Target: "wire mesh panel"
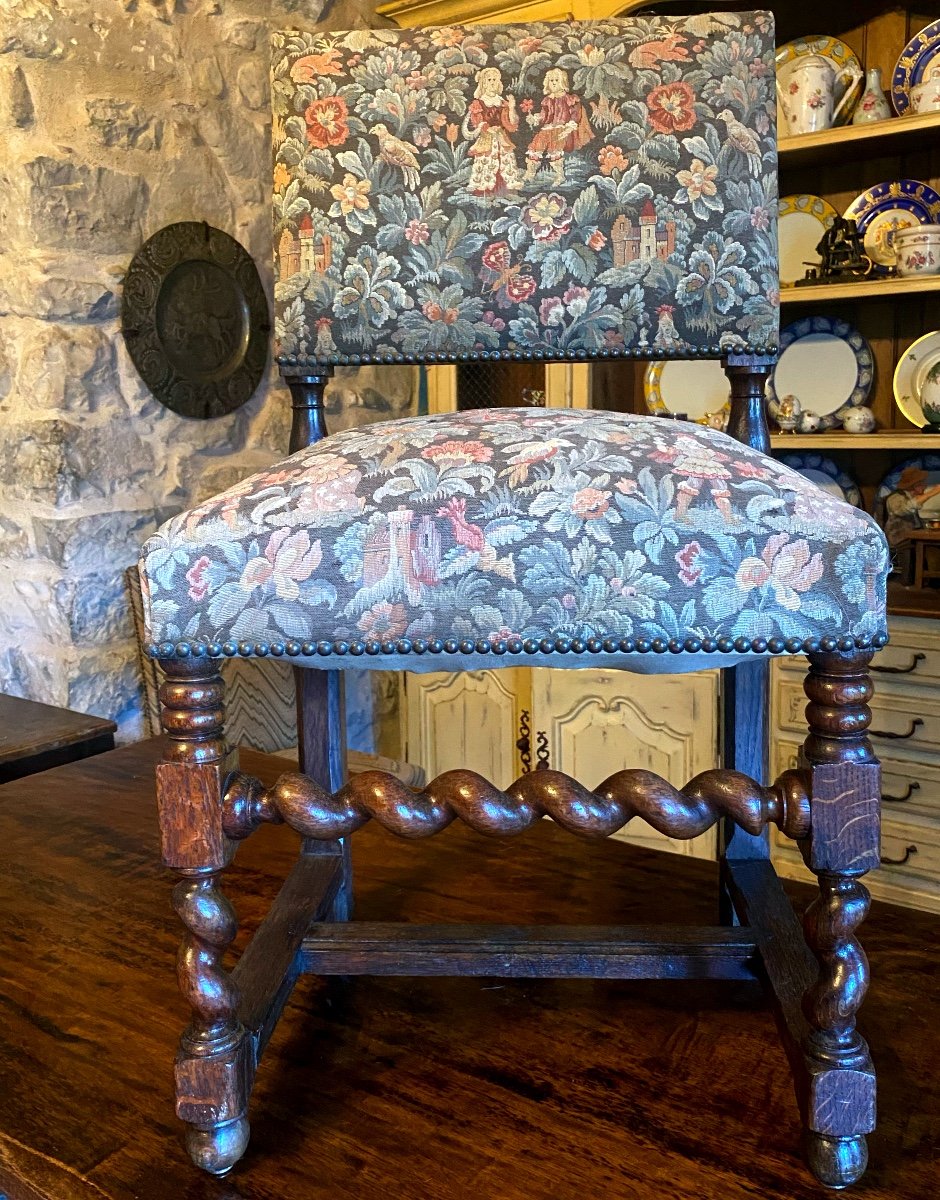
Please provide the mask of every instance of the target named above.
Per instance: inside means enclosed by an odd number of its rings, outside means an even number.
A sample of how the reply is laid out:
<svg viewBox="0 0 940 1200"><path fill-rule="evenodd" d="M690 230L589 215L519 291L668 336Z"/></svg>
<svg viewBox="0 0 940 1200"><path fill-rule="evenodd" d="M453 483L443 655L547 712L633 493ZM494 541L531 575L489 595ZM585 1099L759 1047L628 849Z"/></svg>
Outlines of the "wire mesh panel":
<svg viewBox="0 0 940 1200"><path fill-rule="evenodd" d="M540 363L501 361L462 364L457 367L457 403L459 411L486 408L509 407L545 407L545 368Z"/></svg>

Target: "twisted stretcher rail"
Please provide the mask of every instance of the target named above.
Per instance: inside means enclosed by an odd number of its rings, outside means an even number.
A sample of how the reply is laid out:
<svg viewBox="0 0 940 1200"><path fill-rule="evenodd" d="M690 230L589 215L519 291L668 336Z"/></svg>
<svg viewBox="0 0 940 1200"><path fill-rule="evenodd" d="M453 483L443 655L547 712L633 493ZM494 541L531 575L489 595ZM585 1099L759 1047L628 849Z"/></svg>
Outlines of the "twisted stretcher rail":
<svg viewBox="0 0 940 1200"><path fill-rule="evenodd" d="M263 822L286 823L305 837L327 841L348 836L372 818L401 838L420 838L439 833L458 818L478 832L493 836L511 836L523 832L546 815L570 832L592 838L607 838L638 815L666 836L687 840L705 832L724 816L732 819L749 833L758 834L770 823L775 823L791 838L804 838L810 830L809 780L803 771L786 771L768 788L747 776L730 770L711 770L697 775L681 791L650 771L631 769L613 774L593 792L562 772L542 769L524 775L503 792L482 776L467 770L450 770L431 781L424 790L414 791L386 772L363 772L332 794L302 773L286 773L268 790L252 777L235 772L226 788L223 815L225 834L233 840L246 837Z"/></svg>

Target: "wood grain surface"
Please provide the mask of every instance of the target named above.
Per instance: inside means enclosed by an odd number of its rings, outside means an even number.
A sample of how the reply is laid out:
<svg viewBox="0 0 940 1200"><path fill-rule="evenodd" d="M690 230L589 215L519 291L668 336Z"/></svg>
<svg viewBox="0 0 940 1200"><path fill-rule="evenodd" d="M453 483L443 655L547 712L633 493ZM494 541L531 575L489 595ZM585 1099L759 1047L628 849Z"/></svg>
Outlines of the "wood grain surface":
<svg viewBox="0 0 940 1200"><path fill-rule="evenodd" d="M252 1140L245 1157L226 1180L212 1179L190 1164L173 1110L172 1063L186 1010L173 970L180 928L169 903L173 875L161 868L152 775L159 744L144 743L4 786L0 794L0 1189L12 1200L437 1200L770 1200L817 1200L828 1193L812 1180L799 1156L799 1121L788 1066L768 1008L749 985L722 983L379 978L330 983L301 978L261 1064L251 1106ZM493 841L457 825L426 844L403 843L373 826L353 836L357 917L367 921L623 924L713 922L718 868L609 841L588 845L543 821L513 842ZM861 1200L932 1200L936 1193L940 1120L939 986L935 917L875 904L864 931L875 982L858 1021L879 1066L879 1128L870 1138L870 1170L853 1193ZM253 933L297 858L298 838L284 827L271 827L244 844L225 879L240 919L237 951ZM284 763L244 751L241 765L270 785ZM816 889L787 884L804 906Z"/></svg>
<svg viewBox="0 0 940 1200"><path fill-rule="evenodd" d="M0 783L4 783L24 776L113 748L116 725L109 720L0 693Z"/></svg>

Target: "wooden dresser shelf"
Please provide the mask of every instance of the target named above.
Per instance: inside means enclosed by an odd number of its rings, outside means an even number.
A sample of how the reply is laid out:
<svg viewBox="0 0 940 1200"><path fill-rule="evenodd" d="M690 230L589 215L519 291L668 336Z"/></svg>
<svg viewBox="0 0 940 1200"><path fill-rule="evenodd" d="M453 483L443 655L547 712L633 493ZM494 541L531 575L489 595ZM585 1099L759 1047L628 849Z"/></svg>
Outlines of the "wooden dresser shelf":
<svg viewBox="0 0 940 1200"><path fill-rule="evenodd" d="M811 434L774 434L771 438L772 449L779 452L812 450L825 451L839 450L848 451L870 450L889 451L909 451L930 450L940 453L940 434L924 433L918 430L883 429L869 434L851 434L840 431Z"/></svg>
<svg viewBox="0 0 940 1200"><path fill-rule="evenodd" d="M940 113L928 113L915 116L896 117L869 125L839 127L812 134L781 138L777 147L782 167L803 166L830 161L834 150L850 147L853 154L870 158L886 155L908 153L920 149L935 146L940 138Z"/></svg>
<svg viewBox="0 0 940 1200"><path fill-rule="evenodd" d="M901 296L928 293L940 293L940 275L921 277L874 277L846 283L815 284L797 287L786 287L781 289L781 304L786 305L817 303L830 303L851 300L879 299L888 296Z"/></svg>

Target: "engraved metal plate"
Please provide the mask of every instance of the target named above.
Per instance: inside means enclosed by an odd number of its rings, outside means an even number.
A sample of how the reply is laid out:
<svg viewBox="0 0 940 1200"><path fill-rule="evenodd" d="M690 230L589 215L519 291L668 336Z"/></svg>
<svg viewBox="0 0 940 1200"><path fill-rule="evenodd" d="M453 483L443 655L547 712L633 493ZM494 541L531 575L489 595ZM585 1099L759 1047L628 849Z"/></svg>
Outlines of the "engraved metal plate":
<svg viewBox="0 0 940 1200"><path fill-rule="evenodd" d="M255 264L243 247L229 235L203 222L184 222L165 227L148 240L134 256L125 278L122 307L122 332L132 361L153 395L173 411L183 416L203 419L223 415L237 409L251 397L264 373L271 325L267 302Z"/></svg>

